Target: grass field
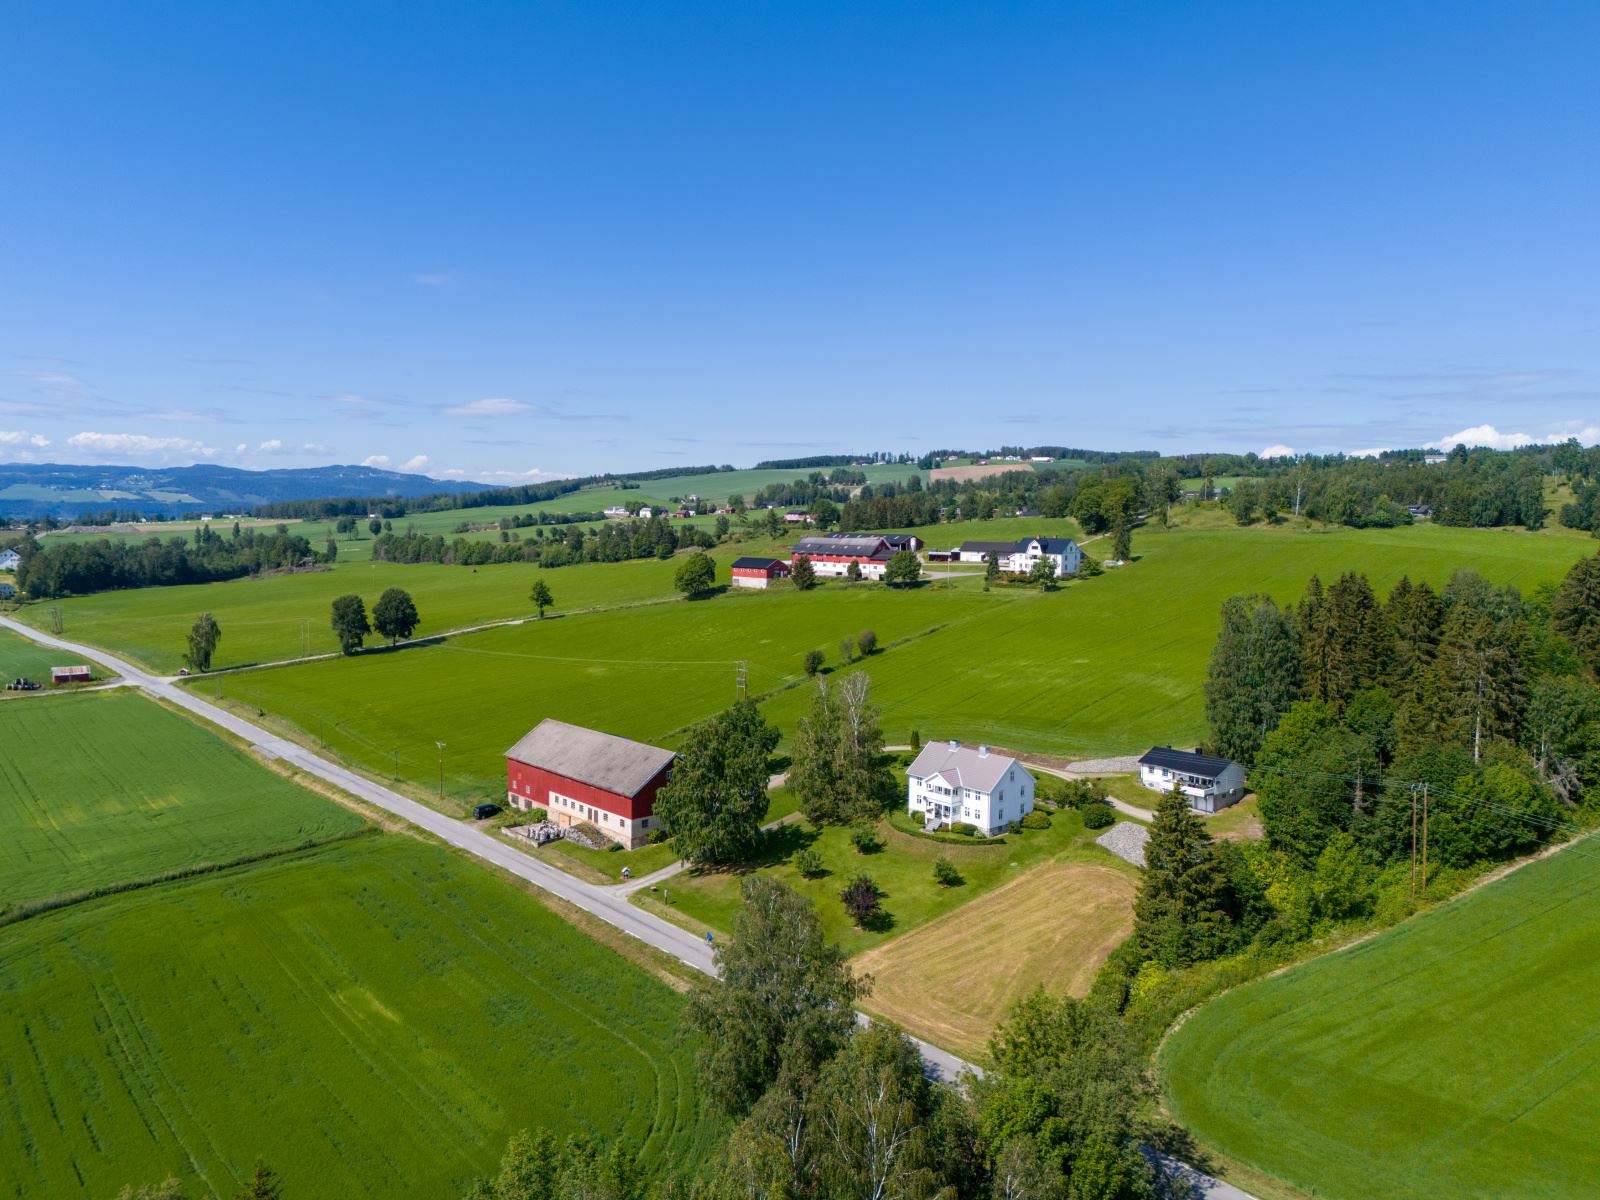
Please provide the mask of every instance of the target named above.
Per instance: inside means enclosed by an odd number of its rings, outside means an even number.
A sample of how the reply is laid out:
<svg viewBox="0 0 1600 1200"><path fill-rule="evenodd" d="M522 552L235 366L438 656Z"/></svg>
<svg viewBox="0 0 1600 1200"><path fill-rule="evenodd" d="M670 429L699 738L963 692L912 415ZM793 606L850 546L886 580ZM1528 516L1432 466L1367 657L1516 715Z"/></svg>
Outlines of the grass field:
<svg viewBox="0 0 1600 1200"><path fill-rule="evenodd" d="M268 771L212 733L134 692L111 692L20 700L0 706L0 905L0 911L18 903L145 878L203 862L216 863L335 837L365 826L359 816Z"/></svg>
<svg viewBox="0 0 1600 1200"><path fill-rule="evenodd" d="M1129 872L1088 862L1068 861L1040 865L946 916L856 957L856 972L872 974L874 985L866 1007L874 1014L897 1021L913 1033L970 1058L984 1059L989 1036L1017 1000L1039 985L1056 994L1085 995L1105 957L1131 933L1135 881Z"/></svg>
<svg viewBox="0 0 1600 1200"><path fill-rule="evenodd" d="M399 836L340 843L257 866L79 905L9 927L0 938L0 1049L7 1085L0 1095L0 1195L22 1198L105 1200L124 1183L195 1176L208 1195L233 1196L258 1154L282 1174L286 1196L433 1199L461 1194L464 1181L491 1168L511 1132L529 1126L623 1138L653 1163L702 1161L717 1130L703 1114L686 1048L675 1040L677 994L579 932L521 891L441 849Z"/></svg>
<svg viewBox="0 0 1600 1200"><path fill-rule="evenodd" d="M1512 1196L1570 1200L1596 1195L1596 1144L1600 1137L1600 1043L1593 1012L1600 985L1600 849L1592 839L1357 946L1230 992L1197 1012L1171 1035L1158 1060L1171 1110L1192 1132L1227 1155L1322 1197L1356 1200L1374 1196L1492 1198Z"/></svg>
<svg viewBox="0 0 1600 1200"><path fill-rule="evenodd" d="M68 660L61 652L48 649L6 629L0 629L0 686L20 677L43 684L46 690L50 689L50 670L52 666L66 665ZM28 698L29 694L0 691L0 700Z"/></svg>
<svg viewBox="0 0 1600 1200"><path fill-rule="evenodd" d="M1014 832L992 843L967 844L916 837L879 821L884 848L864 856L852 845L848 828L814 827L801 820L769 834L767 851L758 865L814 901L828 937L853 954L915 930L1016 879L1043 863L1073 861L1097 864L1122 873L1125 865L1093 843L1076 812L1055 813L1049 829ZM670 904L655 907L696 929L730 930L739 902L737 873L682 874L670 883ZM857 872L866 872L879 885L886 922L868 931L855 926L838 897L841 890ZM826 874L806 879L793 865L793 855L806 846L820 853ZM932 864L939 857L949 858L965 880L959 887L942 887L932 879Z"/></svg>
<svg viewBox="0 0 1600 1200"><path fill-rule="evenodd" d="M545 571L531 564L468 567L389 563L335 564L330 570L200 585L116 591L52 602L64 614L64 636L127 655L151 669L175 672L182 663L186 635L197 613L211 611L223 631L214 664L217 668L296 657L302 653L302 622L309 628L311 653L327 653L339 649L329 624L333 598L351 592L361 594L369 606L391 585L411 592L422 619L418 637L480 622L532 615L528 597L534 579L543 578L557 598L554 613L595 605L621 604L672 596L675 564L651 559L621 564L584 564ZM39 628L49 629L46 606L26 606L18 616Z"/></svg>

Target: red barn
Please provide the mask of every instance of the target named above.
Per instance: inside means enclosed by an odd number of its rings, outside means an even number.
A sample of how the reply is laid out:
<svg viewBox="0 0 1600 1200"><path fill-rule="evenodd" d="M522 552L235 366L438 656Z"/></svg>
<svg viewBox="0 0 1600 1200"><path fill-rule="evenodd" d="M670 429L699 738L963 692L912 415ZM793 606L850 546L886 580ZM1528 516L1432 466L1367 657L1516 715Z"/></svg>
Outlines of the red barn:
<svg viewBox="0 0 1600 1200"><path fill-rule="evenodd" d="M521 809L546 808L550 820L563 827L588 822L629 850L643 845L660 824L653 814L654 797L667 780L676 753L552 719L545 719L506 753L508 806Z"/></svg>
<svg viewBox="0 0 1600 1200"><path fill-rule="evenodd" d="M790 573L790 564L784 560L766 557L746 557L735 560L731 567L731 581L733 586L743 587L766 588L771 581L788 577Z"/></svg>

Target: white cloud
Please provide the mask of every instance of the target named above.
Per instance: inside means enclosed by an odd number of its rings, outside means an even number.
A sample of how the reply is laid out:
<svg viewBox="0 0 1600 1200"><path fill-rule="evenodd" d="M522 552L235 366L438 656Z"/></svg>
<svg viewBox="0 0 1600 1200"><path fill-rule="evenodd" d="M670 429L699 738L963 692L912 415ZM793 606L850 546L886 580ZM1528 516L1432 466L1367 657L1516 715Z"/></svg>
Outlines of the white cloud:
<svg viewBox="0 0 1600 1200"><path fill-rule="evenodd" d="M1509 450L1519 446L1533 443L1538 440L1525 433L1503 433L1489 423L1461 430L1456 433L1425 444L1427 448L1448 450L1459 444L1469 447L1486 447L1502 450Z"/></svg>
<svg viewBox="0 0 1600 1200"><path fill-rule="evenodd" d="M304 443L301 448L301 452L309 454L325 455L331 453L331 448L326 445L318 443Z"/></svg>
<svg viewBox="0 0 1600 1200"><path fill-rule="evenodd" d="M413 281L424 286L438 288L452 286L456 281L456 276L450 272L437 271L420 273L413 276Z"/></svg>
<svg viewBox="0 0 1600 1200"><path fill-rule="evenodd" d="M1592 425L1582 425L1578 422L1565 422L1547 440L1554 442L1574 438L1584 445L1600 444L1600 426Z"/></svg>
<svg viewBox="0 0 1600 1200"><path fill-rule="evenodd" d="M37 448L48 447L51 443L49 439L41 435L31 434L26 431L0 431L0 445L7 446L23 446Z"/></svg>
<svg viewBox="0 0 1600 1200"><path fill-rule="evenodd" d="M431 459L425 454L417 454L399 466L398 470L408 473L424 473Z"/></svg>
<svg viewBox="0 0 1600 1200"><path fill-rule="evenodd" d="M381 454L377 454L368 456L362 460L361 465L376 468L387 468L391 461L388 455Z"/></svg>
<svg viewBox="0 0 1600 1200"><path fill-rule="evenodd" d="M459 468L451 468L435 473L439 478L511 485L564 478L569 477L559 472L547 472L535 467L522 471L499 469L470 470Z"/></svg>
<svg viewBox="0 0 1600 1200"><path fill-rule="evenodd" d="M1294 457L1295 452L1292 447L1282 444L1275 444L1265 447L1260 453L1260 457L1265 458Z"/></svg>
<svg viewBox="0 0 1600 1200"><path fill-rule="evenodd" d="M503 397L478 399L458 405L445 407L443 411L448 415L472 417L477 416L508 416L521 414L532 410L533 406L525 402Z"/></svg>
<svg viewBox="0 0 1600 1200"><path fill-rule="evenodd" d="M261 442L258 447L258 451L266 453L274 453L283 449L284 444L281 439L269 439Z"/></svg>
<svg viewBox="0 0 1600 1200"><path fill-rule="evenodd" d="M1347 457L1352 458L1378 458L1384 453L1386 448L1375 448L1370 448L1354 450L1347 452Z"/></svg>
<svg viewBox="0 0 1600 1200"><path fill-rule="evenodd" d="M206 446L197 440L175 437L152 437L147 435L127 433L105 433L85 431L73 435L67 439L67 444L81 453L111 458L192 462L196 459L211 458L217 454L216 448Z"/></svg>

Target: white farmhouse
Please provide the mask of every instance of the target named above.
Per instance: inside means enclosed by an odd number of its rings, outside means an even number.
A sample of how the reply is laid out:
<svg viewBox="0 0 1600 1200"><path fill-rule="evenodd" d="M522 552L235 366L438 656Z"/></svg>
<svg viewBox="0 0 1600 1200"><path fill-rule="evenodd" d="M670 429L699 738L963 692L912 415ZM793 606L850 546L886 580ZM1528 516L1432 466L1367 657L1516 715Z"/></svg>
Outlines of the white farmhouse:
<svg viewBox="0 0 1600 1200"><path fill-rule="evenodd" d="M1008 571L1019 574L1028 574L1042 558L1050 558L1056 578L1077 574L1081 564L1081 550L1073 538L1049 538L1033 537L1017 542L1008 559L1002 558L1001 565Z"/></svg>
<svg viewBox="0 0 1600 1200"><path fill-rule="evenodd" d="M922 819L925 830L959 822L974 826L984 836L995 836L1034 809L1034 778L1011 757L991 753L987 747L965 748L957 741L927 743L908 769L908 815Z"/></svg>
<svg viewBox="0 0 1600 1200"><path fill-rule="evenodd" d="M1245 793L1245 771L1242 765L1229 759L1165 747L1154 747L1139 760L1141 783L1150 790L1169 793L1175 786L1187 797L1192 808L1205 813L1214 813L1237 802Z"/></svg>
<svg viewBox="0 0 1600 1200"><path fill-rule="evenodd" d="M20 565L20 554L13 549L0 550L0 571L16 571Z"/></svg>

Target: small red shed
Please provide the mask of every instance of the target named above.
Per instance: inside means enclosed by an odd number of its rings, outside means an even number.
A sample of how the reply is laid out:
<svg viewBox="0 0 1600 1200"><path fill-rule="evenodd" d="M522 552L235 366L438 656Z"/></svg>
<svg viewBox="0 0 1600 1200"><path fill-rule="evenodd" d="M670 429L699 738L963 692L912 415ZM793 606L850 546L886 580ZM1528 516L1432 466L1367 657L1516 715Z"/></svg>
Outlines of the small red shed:
<svg viewBox="0 0 1600 1200"><path fill-rule="evenodd" d="M783 560L774 558L746 556L735 560L731 567L731 581L733 586L744 587L764 588L775 579L787 578L790 573L790 564Z"/></svg>

